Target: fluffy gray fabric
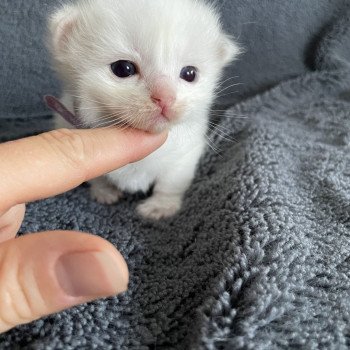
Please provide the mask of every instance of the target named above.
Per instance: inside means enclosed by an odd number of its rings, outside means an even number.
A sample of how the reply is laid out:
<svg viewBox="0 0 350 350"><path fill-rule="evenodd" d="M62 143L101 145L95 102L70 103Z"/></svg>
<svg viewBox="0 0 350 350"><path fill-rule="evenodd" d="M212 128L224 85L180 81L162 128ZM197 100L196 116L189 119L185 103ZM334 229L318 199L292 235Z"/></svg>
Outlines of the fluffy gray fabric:
<svg viewBox="0 0 350 350"><path fill-rule="evenodd" d="M295 1L285 0L274 1L268 0L207 0L216 3L223 15L223 20L227 31L238 39L246 51L239 61L228 69L228 76L237 77L227 82L226 87L231 84L241 83L222 92L221 103L231 103L270 87L284 79L296 76L313 68L314 49L318 44L324 29L331 25L339 12L343 12L349 0L299 0ZM46 115L48 111L42 101L43 94L58 94L58 84L49 68L49 58L44 44L46 33L46 17L59 4L58 0L1 0L0 13L0 117L29 117Z"/></svg>
<svg viewBox="0 0 350 350"><path fill-rule="evenodd" d="M81 306L12 331L0 337L1 349L233 349L346 349L350 343L350 104L346 99L350 86L350 67L346 50L350 34L349 13L334 26L319 48L316 65L319 71L285 82L268 92L231 108L221 121L219 135L212 134L215 151L209 149L202 161L181 213L173 219L157 222L146 222L135 216L135 205L141 196L129 196L117 205L105 206L91 201L86 185L64 195L29 205L22 232L56 229L81 230L101 235L117 246L128 262L131 277L130 290L122 296ZM41 131L49 127L50 119L28 126L27 122L8 120L1 138ZM238 142L231 142L226 138L235 138Z"/></svg>

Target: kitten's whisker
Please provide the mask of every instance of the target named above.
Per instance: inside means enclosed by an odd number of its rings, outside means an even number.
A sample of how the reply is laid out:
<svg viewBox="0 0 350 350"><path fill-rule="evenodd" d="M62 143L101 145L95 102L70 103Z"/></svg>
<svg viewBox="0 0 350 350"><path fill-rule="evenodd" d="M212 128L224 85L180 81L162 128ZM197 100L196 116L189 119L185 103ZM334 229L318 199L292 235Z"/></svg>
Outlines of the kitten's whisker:
<svg viewBox="0 0 350 350"><path fill-rule="evenodd" d="M130 114L131 117L131 112L135 112L134 113L135 116L142 113L139 112L145 112L149 111L145 109L133 110L129 110L125 108L121 108L121 112L116 111L116 112L105 115L104 115L97 120L101 121L115 119L115 117L121 118L121 119L125 118L125 115ZM121 113L122 112L124 113Z"/></svg>
<svg viewBox="0 0 350 350"><path fill-rule="evenodd" d="M78 100L78 101L91 102L98 104L100 106L108 107L113 108L119 108L113 104L109 103L104 103L100 101L95 100L91 98L87 98L79 95L72 95L74 94L70 95ZM138 97L135 95L130 95L126 97L119 95L118 98L119 99L123 100L129 103L131 100L131 102L135 102L138 101ZM110 95L109 97L113 100L116 97Z"/></svg>
<svg viewBox="0 0 350 350"><path fill-rule="evenodd" d="M100 122L92 124L92 127L96 128L104 126L107 126L115 124L121 124L126 121L123 119L118 120L114 119L110 119L112 120L101 122Z"/></svg>
<svg viewBox="0 0 350 350"><path fill-rule="evenodd" d="M96 106L97 107L90 106L92 107L79 107L79 110L84 111L88 110L87 111L91 110L96 111L104 111L106 107L102 108L104 107ZM108 109L118 110L122 110L126 108L125 107L121 107L115 106L116 107L112 106L114 107L108 107Z"/></svg>
<svg viewBox="0 0 350 350"><path fill-rule="evenodd" d="M214 94L218 95L232 87L236 86L243 85L243 83L234 83L236 84L232 84L224 88L219 91L215 91L217 92Z"/></svg>
<svg viewBox="0 0 350 350"><path fill-rule="evenodd" d="M102 117L98 118L98 121L106 121L112 119L119 118L123 118L123 116L127 113L120 114L118 111L117 113L113 113L111 114L105 115Z"/></svg>
<svg viewBox="0 0 350 350"><path fill-rule="evenodd" d="M204 132L203 135L204 139L206 143L212 151L214 151L219 157L223 157L222 156L220 153L220 149L216 147L213 141L207 133L208 132ZM194 121L195 123L200 124L202 124L196 121ZM210 132L209 126L208 129Z"/></svg>
<svg viewBox="0 0 350 350"><path fill-rule="evenodd" d="M139 113L136 118L135 121L135 127L137 128L141 126L142 120L144 115L141 113Z"/></svg>
<svg viewBox="0 0 350 350"><path fill-rule="evenodd" d="M232 130L228 128L223 125L210 120L208 121L209 125L211 125L220 129L224 130L224 131L229 133L233 131Z"/></svg>
<svg viewBox="0 0 350 350"><path fill-rule="evenodd" d="M211 116L212 117L229 118L234 119L247 119L250 117L243 115L227 115L227 113L222 113L222 112L220 113L212 113Z"/></svg>
<svg viewBox="0 0 350 350"><path fill-rule="evenodd" d="M223 81L219 82L220 83L216 86L219 87L221 86L230 80L238 78L238 76L232 76L234 77L230 77L228 78Z"/></svg>
<svg viewBox="0 0 350 350"><path fill-rule="evenodd" d="M219 117L231 119L249 119L249 117L247 116L237 116L239 115L235 116L236 115L229 116L225 114L221 115L218 115Z"/></svg>
<svg viewBox="0 0 350 350"><path fill-rule="evenodd" d="M119 113L114 113L112 114L104 115L104 116L93 121L88 122L90 123L96 123L101 121L113 119L119 116Z"/></svg>
<svg viewBox="0 0 350 350"><path fill-rule="evenodd" d="M118 128L126 126L128 126L127 123L123 122L124 123L114 123L106 125L93 126L92 128L94 129L98 128L105 129L113 127L118 127Z"/></svg>
<svg viewBox="0 0 350 350"><path fill-rule="evenodd" d="M206 142L209 147L218 155L222 157L223 156L219 153L219 149L215 147L215 146L211 139L206 135L204 135L205 137Z"/></svg>
<svg viewBox="0 0 350 350"><path fill-rule="evenodd" d="M86 98L81 96L75 95L69 95L74 98L75 98L79 101L93 102L102 106L111 107L113 107L113 105L111 104L102 103L101 101L94 100L90 98Z"/></svg>
<svg viewBox="0 0 350 350"><path fill-rule="evenodd" d="M239 92L237 90L235 91L221 95L218 95L215 97L220 98L234 94L237 94Z"/></svg>
<svg viewBox="0 0 350 350"><path fill-rule="evenodd" d="M221 125L209 121L208 126L223 133L228 136L229 136L232 131L230 129L226 128Z"/></svg>
<svg viewBox="0 0 350 350"><path fill-rule="evenodd" d="M209 127L210 132L229 142L233 143L237 143L239 142L235 139L226 134L227 133L223 131L214 127Z"/></svg>
<svg viewBox="0 0 350 350"><path fill-rule="evenodd" d="M212 109L209 111L214 112L220 112L229 113L234 115L238 115L242 116L242 115L246 116L248 115L244 114L231 113L230 108L226 108L228 109L219 110L221 109Z"/></svg>
<svg viewBox="0 0 350 350"><path fill-rule="evenodd" d="M87 124L89 124L93 126L98 125L104 125L110 122L117 122L124 121L122 120L124 119L116 114L114 115L112 115L107 118L102 119L97 119L96 121L92 121Z"/></svg>

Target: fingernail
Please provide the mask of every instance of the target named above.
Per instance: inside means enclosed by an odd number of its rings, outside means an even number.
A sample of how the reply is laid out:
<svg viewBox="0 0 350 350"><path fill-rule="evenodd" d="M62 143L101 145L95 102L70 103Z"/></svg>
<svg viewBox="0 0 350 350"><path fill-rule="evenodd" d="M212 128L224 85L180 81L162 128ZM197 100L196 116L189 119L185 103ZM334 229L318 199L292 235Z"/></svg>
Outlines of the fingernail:
<svg viewBox="0 0 350 350"><path fill-rule="evenodd" d="M82 253L70 253L59 258L56 265L56 275L59 283L63 290L69 295L75 297L105 297L114 295L126 291L128 282L123 272L118 265L115 260L106 253L102 252L86 252Z"/></svg>

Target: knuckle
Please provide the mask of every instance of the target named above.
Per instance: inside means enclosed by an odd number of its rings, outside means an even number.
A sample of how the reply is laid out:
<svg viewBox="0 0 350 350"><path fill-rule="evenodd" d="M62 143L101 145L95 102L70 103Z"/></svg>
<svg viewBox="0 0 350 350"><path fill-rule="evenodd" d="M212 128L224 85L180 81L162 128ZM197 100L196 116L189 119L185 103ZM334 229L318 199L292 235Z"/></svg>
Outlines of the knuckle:
<svg viewBox="0 0 350 350"><path fill-rule="evenodd" d="M74 168L80 169L84 166L88 153L88 148L86 142L78 132L74 130L68 129L58 129L41 135L50 146L54 148L55 152L63 156L64 161Z"/></svg>

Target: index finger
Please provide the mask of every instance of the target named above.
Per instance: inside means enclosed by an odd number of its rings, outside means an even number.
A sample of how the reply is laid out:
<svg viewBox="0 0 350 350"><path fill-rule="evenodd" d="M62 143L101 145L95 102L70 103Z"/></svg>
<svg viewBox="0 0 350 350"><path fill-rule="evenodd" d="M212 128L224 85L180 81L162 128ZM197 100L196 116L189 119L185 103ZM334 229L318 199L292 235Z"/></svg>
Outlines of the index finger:
<svg viewBox="0 0 350 350"><path fill-rule="evenodd" d="M112 171L129 163L142 159L162 145L166 139L166 134L156 135L133 129L122 130L114 128L105 129L77 130L60 129L35 136L5 143L0 145L0 213L17 204L38 200L66 192L86 181Z"/></svg>

